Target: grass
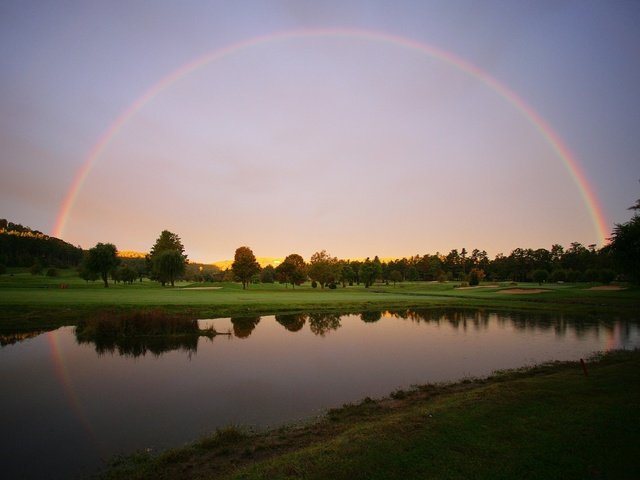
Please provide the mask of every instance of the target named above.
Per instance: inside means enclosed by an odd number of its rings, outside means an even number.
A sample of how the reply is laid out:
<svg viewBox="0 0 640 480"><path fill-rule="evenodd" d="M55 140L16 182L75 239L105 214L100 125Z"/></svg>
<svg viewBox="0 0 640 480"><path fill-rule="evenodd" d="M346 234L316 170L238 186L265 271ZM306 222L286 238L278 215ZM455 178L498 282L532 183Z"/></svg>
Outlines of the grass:
<svg viewBox="0 0 640 480"><path fill-rule="evenodd" d="M505 310L541 310L578 313L599 313L633 315L640 309L640 288L632 286L620 291L589 291L590 284L565 284L543 285L548 292L530 295L508 295L500 292L511 285L507 283L476 289L458 289L459 282L433 283L418 282L393 285L377 285L368 289L358 286L330 290L314 289L308 284L292 289L279 284L265 284L253 285L246 291L237 283L208 284L219 289L200 289L204 284L179 283L176 288L164 288L155 282L145 281L131 285L113 285L106 290L99 282L88 283L77 277L74 271L61 269L59 277L34 276L22 270L10 269L8 274L0 275L0 330L4 332L16 332L50 328L76 323L80 318L97 314L105 310L124 312L138 310L161 309L169 313L178 313L200 318L259 315L316 311L345 313L413 307L488 307ZM519 288L538 288L538 284L519 284Z"/></svg>
<svg viewBox="0 0 640 480"><path fill-rule="evenodd" d="M143 453L120 459L100 478L161 479L177 478L266 479L469 479L550 479L640 479L640 351L613 353L589 362L587 378L577 362L552 363L527 369L499 373L488 379L469 379L456 384L422 386L378 400L369 399L332 410L318 422L252 434L230 426L186 447L157 454Z"/></svg>

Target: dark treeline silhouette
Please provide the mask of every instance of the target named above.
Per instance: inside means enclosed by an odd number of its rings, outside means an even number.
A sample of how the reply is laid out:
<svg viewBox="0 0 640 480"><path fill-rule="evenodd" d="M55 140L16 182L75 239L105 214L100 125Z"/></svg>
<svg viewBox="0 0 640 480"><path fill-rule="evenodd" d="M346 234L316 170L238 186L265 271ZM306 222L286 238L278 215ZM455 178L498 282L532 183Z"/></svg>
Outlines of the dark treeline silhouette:
<svg viewBox="0 0 640 480"><path fill-rule="evenodd" d="M79 270L80 276L88 281L101 278L108 287L107 271L114 281L130 283L145 276L171 286L180 278L195 281L240 281L245 289L252 283L272 283L276 281L294 287L310 279L312 287L335 289L339 286L364 285L367 289L379 281L386 284L410 281L461 281L477 286L481 281L548 282L599 282L607 284L614 280L639 282L640 275L640 199L629 209L635 212L629 222L615 225L610 244L598 249L595 244L586 246L576 241L565 247L556 243L549 248L516 248L508 255L498 254L491 260L485 250L452 249L449 253L426 254L384 261L377 256L363 260L341 260L322 250L313 254L307 264L299 254L291 253L277 266L260 267L252 250L246 246L237 248L232 266L224 272L213 266L189 265L183 244L177 234L164 230L144 259L117 259L115 245L100 243L86 252ZM0 274L8 266L32 266L32 273L40 273L46 264L77 265L83 257L81 249L18 224L0 220ZM97 251L108 247L115 251L109 258Z"/></svg>
<svg viewBox="0 0 640 480"><path fill-rule="evenodd" d="M0 219L0 265L7 267L31 267L35 265L41 270L47 267L64 268L77 266L82 258L83 253L81 248L72 245L57 238L46 235L41 232L22 225L10 222L5 219Z"/></svg>

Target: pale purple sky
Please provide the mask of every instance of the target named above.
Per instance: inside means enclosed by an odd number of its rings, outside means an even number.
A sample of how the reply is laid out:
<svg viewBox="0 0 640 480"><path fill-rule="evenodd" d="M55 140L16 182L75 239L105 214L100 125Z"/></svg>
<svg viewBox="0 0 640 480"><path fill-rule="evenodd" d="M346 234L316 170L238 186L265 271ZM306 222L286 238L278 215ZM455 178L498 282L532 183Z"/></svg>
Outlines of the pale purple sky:
<svg viewBox="0 0 640 480"><path fill-rule="evenodd" d="M249 244L258 256L310 255L321 248L338 257L399 256L478 248L508 254L514 247L549 248L554 243L598 243L598 232L573 177L546 139L514 105L480 80L439 58L389 42L369 38L329 35L314 37L301 36L258 43L199 67L162 90L127 120L98 155L70 211L61 237L87 249L99 242L114 242L119 249L147 251L164 228L180 235L190 258L204 262L231 258L236 247ZM160 80L203 55L261 36L304 29L356 29L396 36L447 51L489 74L537 112L573 153L598 198L609 228L631 217L627 209L640 195L640 94L640 2L504 1L179 2L175 1L44 2L6 1L0 5L0 217L50 233L77 172L118 117Z"/></svg>

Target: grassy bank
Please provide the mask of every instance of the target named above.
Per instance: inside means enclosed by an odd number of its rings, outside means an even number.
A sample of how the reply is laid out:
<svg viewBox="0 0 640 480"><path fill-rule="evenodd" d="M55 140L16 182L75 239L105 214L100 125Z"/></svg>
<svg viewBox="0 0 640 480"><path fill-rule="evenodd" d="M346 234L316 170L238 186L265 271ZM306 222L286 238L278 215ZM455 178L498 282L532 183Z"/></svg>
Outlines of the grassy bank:
<svg viewBox="0 0 640 480"><path fill-rule="evenodd" d="M237 283L203 284L180 284L175 288L164 288L154 282L146 281L129 285L113 285L106 290L98 283L87 283L80 279L71 271L61 271L60 277L48 278L17 271L10 275L0 275L0 330L24 331L78 323L79 319L108 310L129 311L161 308L165 311L191 315L195 318L210 318L240 315L260 315L314 311L326 311L345 313L380 309L419 307L451 307L468 308L489 307L499 310L526 310L633 315L640 309L640 288L628 285L620 291L591 290L592 284L564 284L544 285L542 293L505 293L514 286L507 283L486 285L475 289L457 288L460 282L432 283L417 282L392 285L376 285L369 289L359 286L334 289L314 289L308 284L293 289L277 284L260 284L243 291ZM520 289L538 289L538 284L519 284Z"/></svg>
<svg viewBox="0 0 640 480"><path fill-rule="evenodd" d="M625 479L640 478L640 356L640 352L618 352L588 363L588 377L578 363L558 363L498 374L486 380L468 380L458 384L420 386L409 392L399 391L382 400L369 400L330 411L325 418L308 425L250 434L234 428L222 430L187 447L168 451L156 456L148 453L137 454L119 461L100 478L154 479L159 478L288 479L394 479L469 479L523 479Z"/></svg>

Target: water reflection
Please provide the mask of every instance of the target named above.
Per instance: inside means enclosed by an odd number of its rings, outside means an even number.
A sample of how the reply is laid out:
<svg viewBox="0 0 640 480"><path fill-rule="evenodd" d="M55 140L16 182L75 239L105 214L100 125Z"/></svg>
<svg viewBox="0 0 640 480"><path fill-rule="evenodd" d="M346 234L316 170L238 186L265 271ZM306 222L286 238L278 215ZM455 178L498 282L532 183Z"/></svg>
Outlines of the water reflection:
<svg viewBox="0 0 640 480"><path fill-rule="evenodd" d="M619 323L621 319L617 316L607 317L601 314L597 316L557 313L540 313L509 311L499 312L484 309L427 308L400 308L402 309L371 310L358 313L334 313L318 312L274 315L276 322L290 332L295 333L305 331L305 325L314 336L324 337L342 327L344 318L359 318L363 323L374 324L384 318L408 321L413 323L439 326L448 325L456 331L489 331L494 324L502 329L508 328L521 332L552 332L559 339L569 334L580 338L602 332L611 334L617 324L621 335L630 335L628 322ZM228 333L216 332L211 328L203 330L197 320L172 316L159 312L134 312L125 316L121 314L104 314L89 320L81 319L75 329L75 336L78 344L93 344L97 353L137 357L150 353L157 356L170 351L181 351L190 355L196 353L200 336L228 335L234 338L247 339L257 330L261 320L261 316L230 317L231 327ZM41 335L42 329L29 332L0 332L0 346L10 345Z"/></svg>
<svg viewBox="0 0 640 480"><path fill-rule="evenodd" d="M128 313L103 313L91 318L80 320L75 328L75 336L78 344L93 344L98 355L117 353L122 356L139 357L151 353L158 356L165 352L179 350L191 354L197 351L199 336L206 336L210 338L217 334L213 328L202 330L196 320L168 314L160 311L143 311Z"/></svg>
<svg viewBox="0 0 640 480"><path fill-rule="evenodd" d="M304 326L306 322L306 314L282 314L278 315L275 315L275 320L289 331L292 332L297 332L301 330Z"/></svg>
<svg viewBox="0 0 640 480"><path fill-rule="evenodd" d="M311 332L318 336L324 337L329 331L336 330L341 327L341 315L337 314L317 313L309 314L309 325Z"/></svg>
<svg viewBox="0 0 640 480"><path fill-rule="evenodd" d="M117 353L122 356L135 357L145 356L148 353L158 356L166 352L177 350L190 354L197 352L199 336L164 336L144 337L140 336L122 337L99 337L87 338L77 335L76 331L76 339L78 344L94 344L96 352L100 355Z"/></svg>
<svg viewBox="0 0 640 480"><path fill-rule="evenodd" d="M496 369L515 368L551 360L576 360L596 351L640 347L639 320L611 317L438 308L434 309L386 309L346 314L322 313L223 318L198 321L176 322L147 318L150 330L141 330L145 321L116 330L113 325L66 327L0 349L0 377L9 395L0 396L3 428L12 434L0 439L0 451L4 453L3 478L69 478L96 470L107 456L148 448L161 449L179 445L231 423L262 428L312 417L323 410L367 397L375 397L416 384L450 381L470 376L486 376ZM230 334L226 337L200 341L201 329L209 326Z"/></svg>
<svg viewBox="0 0 640 480"><path fill-rule="evenodd" d="M35 331L20 332L16 332L0 333L0 346L4 347L5 346L15 344L35 337L49 330L33 330Z"/></svg>
<svg viewBox="0 0 640 480"><path fill-rule="evenodd" d="M365 312L361 313L360 317L363 322L370 323L374 323L378 321L382 318L382 312L380 311L367 311L369 312Z"/></svg>
<svg viewBox="0 0 640 480"><path fill-rule="evenodd" d="M236 337L244 339L249 337L260 321L261 317L232 317L230 320L233 325L233 332Z"/></svg>

